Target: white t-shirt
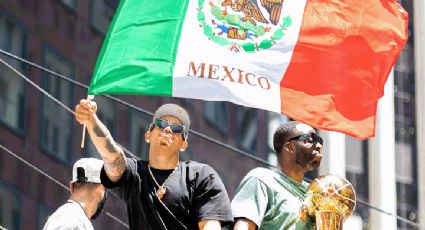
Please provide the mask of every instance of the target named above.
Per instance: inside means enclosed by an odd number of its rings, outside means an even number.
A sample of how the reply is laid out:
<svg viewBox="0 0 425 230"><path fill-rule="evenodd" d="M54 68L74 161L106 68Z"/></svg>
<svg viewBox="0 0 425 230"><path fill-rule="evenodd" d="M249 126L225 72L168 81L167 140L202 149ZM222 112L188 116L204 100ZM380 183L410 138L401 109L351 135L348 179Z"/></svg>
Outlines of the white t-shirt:
<svg viewBox="0 0 425 230"><path fill-rule="evenodd" d="M48 219L43 229L44 230L81 230L79 229L88 230L93 230L93 226L80 205L76 202L72 200L68 200L68 202L63 205L56 210Z"/></svg>

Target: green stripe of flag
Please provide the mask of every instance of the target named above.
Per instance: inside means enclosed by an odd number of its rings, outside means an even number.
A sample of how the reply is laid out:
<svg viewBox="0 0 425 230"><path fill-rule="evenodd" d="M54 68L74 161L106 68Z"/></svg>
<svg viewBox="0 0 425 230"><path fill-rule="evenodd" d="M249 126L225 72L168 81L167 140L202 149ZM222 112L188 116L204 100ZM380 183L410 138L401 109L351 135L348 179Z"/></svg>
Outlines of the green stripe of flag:
<svg viewBox="0 0 425 230"><path fill-rule="evenodd" d="M189 0L162 0L158 1L138 0L122 0L112 21L107 35L98 58L89 91L89 95L110 94L136 94L172 96L172 76L181 32Z"/></svg>

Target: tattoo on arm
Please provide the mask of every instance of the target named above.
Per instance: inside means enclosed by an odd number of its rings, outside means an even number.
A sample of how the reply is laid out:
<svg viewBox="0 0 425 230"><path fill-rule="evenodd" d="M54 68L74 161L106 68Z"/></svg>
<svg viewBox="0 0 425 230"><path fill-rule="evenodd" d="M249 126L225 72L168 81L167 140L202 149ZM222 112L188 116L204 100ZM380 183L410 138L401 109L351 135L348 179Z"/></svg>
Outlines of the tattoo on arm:
<svg viewBox="0 0 425 230"><path fill-rule="evenodd" d="M108 138L107 141L105 148L111 153L118 152L119 150L117 149L115 144L111 143L111 142Z"/></svg>
<svg viewBox="0 0 425 230"><path fill-rule="evenodd" d="M103 128L99 127L99 125L97 125L93 127L93 131L97 137L106 137L106 132L104 131L108 131Z"/></svg>
<svg viewBox="0 0 425 230"><path fill-rule="evenodd" d="M97 123L97 125L93 127L93 131L96 136L97 137L106 139L106 145L104 146L106 150L110 153L113 153L120 152L120 148L116 145L111 135L106 127L102 125L98 125Z"/></svg>
<svg viewBox="0 0 425 230"><path fill-rule="evenodd" d="M107 174L111 180L118 179L120 178L126 169L126 165L125 158L122 156L124 155L120 155L111 163L104 163L104 168Z"/></svg>

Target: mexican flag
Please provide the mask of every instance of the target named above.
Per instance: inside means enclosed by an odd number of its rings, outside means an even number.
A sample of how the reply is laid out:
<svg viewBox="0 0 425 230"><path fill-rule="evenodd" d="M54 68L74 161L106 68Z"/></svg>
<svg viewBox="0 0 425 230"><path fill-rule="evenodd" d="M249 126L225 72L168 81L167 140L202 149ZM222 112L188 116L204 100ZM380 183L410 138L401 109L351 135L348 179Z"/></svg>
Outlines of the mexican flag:
<svg viewBox="0 0 425 230"><path fill-rule="evenodd" d="M112 22L99 55L89 91L89 95L110 94L127 94L152 95L202 99L212 101L229 101L241 105L280 113L318 128L337 131L361 138L374 136L376 111L378 99L383 96L383 88L390 71L407 39L408 14L393 0L164 0L158 1L136 0L122 0Z"/></svg>

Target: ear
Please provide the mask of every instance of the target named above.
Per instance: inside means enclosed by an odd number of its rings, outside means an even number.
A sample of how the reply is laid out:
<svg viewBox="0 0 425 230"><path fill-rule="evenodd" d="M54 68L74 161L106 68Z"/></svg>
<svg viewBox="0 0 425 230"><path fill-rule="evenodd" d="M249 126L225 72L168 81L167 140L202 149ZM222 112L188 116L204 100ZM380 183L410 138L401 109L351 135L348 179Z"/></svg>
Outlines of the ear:
<svg viewBox="0 0 425 230"><path fill-rule="evenodd" d="M180 150L181 152L186 151L184 150L188 147L188 143L185 139L184 141L182 141L180 148Z"/></svg>
<svg viewBox="0 0 425 230"><path fill-rule="evenodd" d="M288 152L292 152L294 148L291 142L287 142L283 145L283 149Z"/></svg>
<svg viewBox="0 0 425 230"><path fill-rule="evenodd" d="M145 134L145 139L146 143L150 143L151 131L147 131Z"/></svg>
<svg viewBox="0 0 425 230"><path fill-rule="evenodd" d="M73 184L71 180L69 183L69 189L72 194L73 191Z"/></svg>

